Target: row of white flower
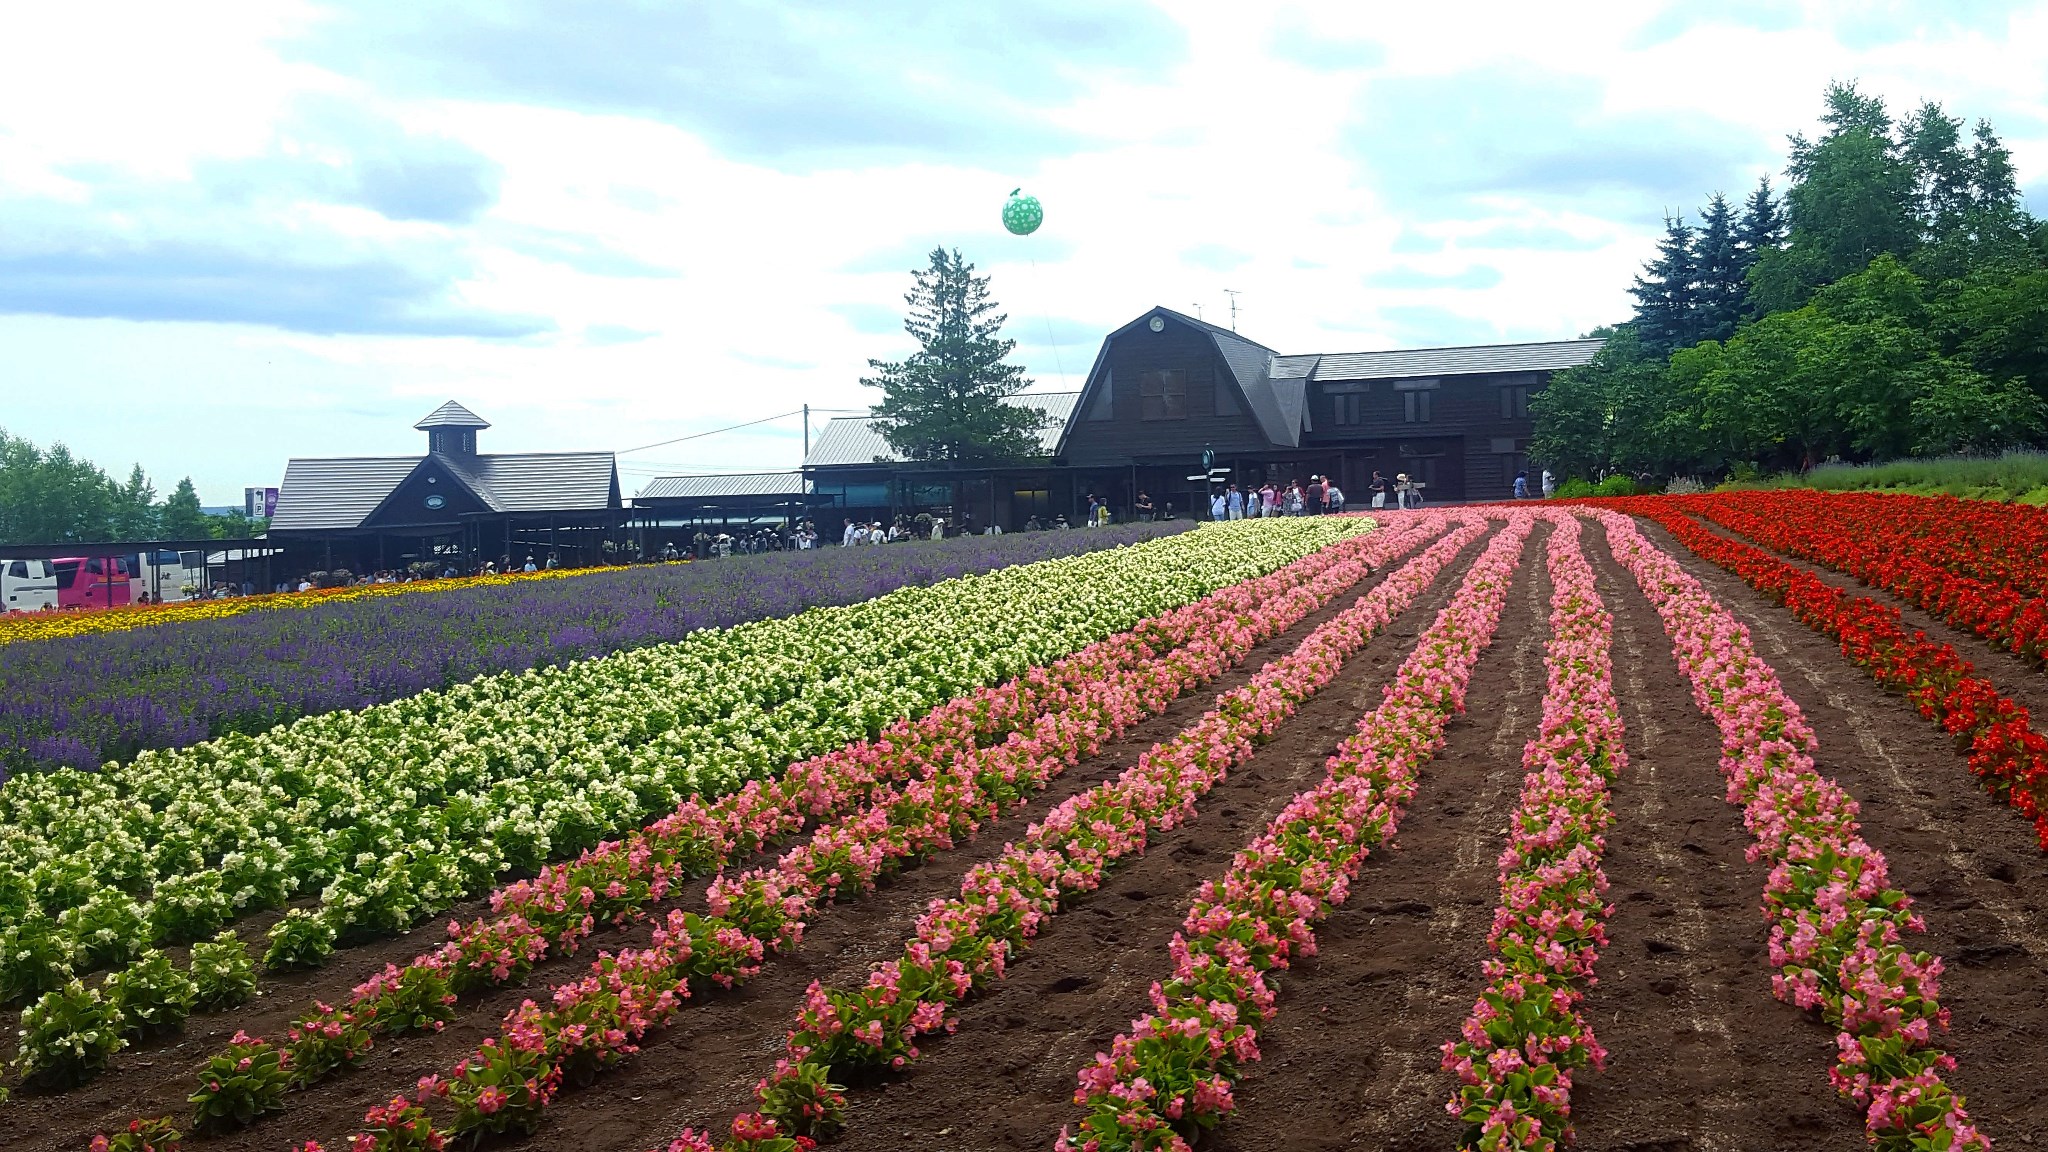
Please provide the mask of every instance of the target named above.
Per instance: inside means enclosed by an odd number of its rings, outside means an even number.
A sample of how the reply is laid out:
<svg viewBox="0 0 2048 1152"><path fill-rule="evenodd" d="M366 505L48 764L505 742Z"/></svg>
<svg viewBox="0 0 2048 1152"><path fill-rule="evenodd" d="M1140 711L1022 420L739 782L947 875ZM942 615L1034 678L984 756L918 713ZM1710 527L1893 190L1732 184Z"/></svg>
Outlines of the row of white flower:
<svg viewBox="0 0 2048 1152"><path fill-rule="evenodd" d="M318 891L327 925L346 938L403 929L511 870L570 855L693 794L717 794L977 687L1006 679L1224 586L1263 574L1369 525L1354 518L1223 524L1134 546L1033 564L891 593L868 602L691 635L680 642L529 673L499 675L357 712L315 716L254 736L234 736L92 772L16 777L0 789L0 929L66 922L80 935L142 916L148 940L199 939L242 914Z"/></svg>

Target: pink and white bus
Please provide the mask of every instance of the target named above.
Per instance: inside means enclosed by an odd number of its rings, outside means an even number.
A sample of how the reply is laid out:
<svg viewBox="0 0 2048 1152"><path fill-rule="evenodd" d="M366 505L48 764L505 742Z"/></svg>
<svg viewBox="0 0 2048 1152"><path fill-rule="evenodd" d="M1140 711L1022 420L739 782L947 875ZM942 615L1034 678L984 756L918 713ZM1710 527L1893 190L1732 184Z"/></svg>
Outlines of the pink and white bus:
<svg viewBox="0 0 2048 1152"><path fill-rule="evenodd" d="M128 558L116 556L58 558L53 563L57 580L58 604L60 608L121 606L131 604L134 595Z"/></svg>

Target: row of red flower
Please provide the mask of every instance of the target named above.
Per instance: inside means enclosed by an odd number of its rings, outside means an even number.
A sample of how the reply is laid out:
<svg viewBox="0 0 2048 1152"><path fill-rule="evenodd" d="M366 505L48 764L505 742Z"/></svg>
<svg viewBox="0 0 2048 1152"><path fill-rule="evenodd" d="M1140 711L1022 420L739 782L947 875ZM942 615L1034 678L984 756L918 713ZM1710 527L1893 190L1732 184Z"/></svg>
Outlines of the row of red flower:
<svg viewBox="0 0 2048 1152"><path fill-rule="evenodd" d="M401 968L390 966L356 989L349 1003L337 1009L323 1005L294 1024L284 1045L239 1036L204 1068L194 1100L201 1126L235 1126L282 1105L282 1096L361 1060L375 1034L437 1027L451 1017L454 995L516 981L549 951L574 953L602 922L622 924L643 919L682 877L713 871L812 821L868 811L905 781L931 780L968 756L989 755L1008 738L1037 730L1048 718L1081 709L1097 716L1095 690L1106 681L1149 686L1138 694L1153 711L1206 675L1219 654L1235 651L1237 660L1260 638L1247 624L1285 627L1356 580L1372 557L1419 542L1414 529L1348 540L1258 579L1217 592L1012 681L950 701L917 720L895 723L877 738L804 761L771 782L755 782L712 803L692 798L662 820L493 894L493 918L450 925L450 941Z"/></svg>
<svg viewBox="0 0 2048 1152"><path fill-rule="evenodd" d="M2002 693L1951 646L1904 628L1897 608L1841 590L1764 550L1710 532L1656 497L1599 502L1659 523L1691 551L1729 571L1782 604L1812 628L1838 640L1844 653L1886 687L1902 692L1926 718L1937 722L1967 749L1969 766L1990 792L2033 820L2042 847L2048 845L2048 738L2034 728L2027 708Z"/></svg>
<svg viewBox="0 0 2048 1152"><path fill-rule="evenodd" d="M1978 578L1953 570L1960 559L1939 543L1891 528L1845 516L1847 510L1832 500L1808 493L1761 494L1752 493L1680 498L1679 507L1716 521L1767 547L1841 571L1901 597L1955 626L1975 633L2030 660L2039 661L2048 655L2048 597L2031 594L1999 579ZM1909 497L1886 499L1891 505L1913 500Z"/></svg>
<svg viewBox="0 0 2048 1152"><path fill-rule="evenodd" d="M1955 1061L1933 1043L1949 1016L1939 1003L1940 958L1906 950L1903 934L1925 930L1906 893L1890 886L1885 856L1860 838L1855 803L1835 782L1814 770L1816 740L1801 711L1751 644L1746 630L1671 558L1649 545L1625 515L1600 512L1619 563L1629 570L1661 617L1700 709L1719 727L1730 801L1743 806L1745 823L1756 839L1749 856L1772 864L1764 900L1776 997L1816 1013L1837 1030L1837 1061L1830 1077L1840 1093L1865 1108L1866 1135L1883 1152L1989 1149L1990 1143L1969 1120L1963 1100L1941 1079Z"/></svg>
<svg viewBox="0 0 2048 1152"><path fill-rule="evenodd" d="M707 895L710 916L673 911L649 948L601 955L582 979L554 987L549 1003L525 1002L508 1017L500 1031L444 1078L425 1077L410 1098L401 1096L366 1116L367 1130L352 1138L352 1148L385 1148L400 1131L408 1142L439 1134L427 1109L439 1097L455 1107L447 1134L469 1138L537 1127L564 1082L586 1082L634 1052L641 1037L677 1011L695 983L730 987L755 975L768 954L797 944L808 917L841 892L865 890L906 863L952 846L956 838L1041 789L1067 766L1082 760L1178 695L1236 665L1253 647L1312 612L1386 560L1414 546L1434 530L1418 525L1339 544L1314 578L1216 616L1202 633L1157 660L1076 685L1065 708L1046 712L998 744L965 750L904 785L880 790L868 806L822 828L772 866L715 880Z"/></svg>
<svg viewBox="0 0 2048 1152"><path fill-rule="evenodd" d="M1010 959L1067 900L1098 887L1115 864L1143 850L1150 835L1193 819L1197 802L1234 766L1247 758L1421 592L1457 553L1485 530L1475 521L1437 542L1350 607L1317 628L1291 652L1265 665L1246 685L1222 694L1202 718L1151 748L1117 778L1065 800L994 861L971 869L955 899L932 902L900 958L881 965L861 988L843 989L812 983L786 1041L786 1054L757 1088L758 1112L737 1116L723 1145L707 1133L686 1130L667 1146L673 1152L781 1152L839 1132L845 1124L844 1100L831 1079L850 1070L900 1068L919 1056L918 1038L958 1026L950 1010L987 981L1001 978Z"/></svg>
<svg viewBox="0 0 2048 1152"><path fill-rule="evenodd" d="M1952 571L2032 595L2048 594L2048 508L1941 496L1928 497L1890 493L1827 493L1788 489L1780 492L1742 494L1734 498L1750 506L1820 511L1830 526L1883 548L1931 561Z"/></svg>
<svg viewBox="0 0 2048 1152"><path fill-rule="evenodd" d="M1186 1150L1199 1133L1220 1123L1234 1106L1233 1090L1243 1065L1259 1058L1257 1030L1278 1007L1264 974L1315 952L1314 927L1344 900L1369 850L1391 836L1417 785L1419 768L1439 751L1450 716L1461 711L1472 668L1494 634L1533 518L1518 511L1495 540L1395 674L1382 702L1327 761L1325 779L1295 797L1257 838L1237 853L1223 879L1202 883L1182 927L1168 946L1173 974L1150 988L1152 1009L1081 1072L1074 1102L1090 1109L1074 1133L1063 1130L1058 1146L1071 1152L1125 1152L1136 1149Z"/></svg>
<svg viewBox="0 0 2048 1152"><path fill-rule="evenodd" d="M1537 735L1525 745L1523 790L1499 865L1501 898L1487 942L1492 955L1483 966L1489 982L1463 1025L1459 1040L1444 1043L1442 1067L1458 1075L1461 1086L1447 1108L1468 1123L1469 1146L1549 1152L1572 1140L1571 1105L1572 1069L1603 1066L1605 1054L1581 1008L1605 935L1607 880L1600 863L1613 814L1608 785L1627 766L1623 725L1612 682L1612 617L1595 590L1593 572L1581 549L1579 520L1562 514L1548 542L1548 568L1552 582L1551 635L1546 656L1548 685Z"/></svg>

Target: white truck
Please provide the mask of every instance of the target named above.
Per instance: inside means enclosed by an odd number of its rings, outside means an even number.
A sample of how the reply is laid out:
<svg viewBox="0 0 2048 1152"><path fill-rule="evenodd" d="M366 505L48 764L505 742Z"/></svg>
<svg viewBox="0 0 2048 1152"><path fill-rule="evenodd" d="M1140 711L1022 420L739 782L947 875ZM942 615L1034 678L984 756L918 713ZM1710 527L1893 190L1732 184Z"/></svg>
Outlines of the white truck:
<svg viewBox="0 0 2048 1152"><path fill-rule="evenodd" d="M0 612L30 612L56 606L58 602L58 587L56 573L50 560L0 559Z"/></svg>

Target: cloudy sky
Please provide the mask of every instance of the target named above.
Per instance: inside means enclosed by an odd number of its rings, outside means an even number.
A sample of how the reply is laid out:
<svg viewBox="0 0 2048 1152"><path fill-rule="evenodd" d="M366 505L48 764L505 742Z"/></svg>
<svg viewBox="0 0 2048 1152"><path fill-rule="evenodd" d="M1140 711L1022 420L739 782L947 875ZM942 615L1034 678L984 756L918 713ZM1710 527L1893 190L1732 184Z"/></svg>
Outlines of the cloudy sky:
<svg viewBox="0 0 2048 1152"><path fill-rule="evenodd" d="M1573 4L1568 23L1544 5L1265 5L1127 0L577 3L566 0L215 3L19 5L0 40L0 426L43 443L60 439L114 471L140 460L163 489L189 472L209 503L239 502L242 485L275 483L288 456L416 453L415 419L452 396L494 421L484 450L627 449L791 410L864 406L865 360L902 355L901 293L933 244L956 246L988 273L1039 391L1076 387L1103 334L1156 303L1226 322L1237 289L1240 331L1280 351L1333 351L1569 337L1627 314L1626 286L1670 211L1691 211L1715 189L1737 197L1782 166L1787 134L1812 129L1826 82L1854 78L1901 110L1932 97L1963 118L1989 117L2011 146L2034 212L2048 214L2048 4L1812 4ZM659 472L794 466L801 434L794 419L622 457L628 493ZM1001 231L1000 204L1020 184L1046 204L1045 227L1027 241Z"/></svg>

